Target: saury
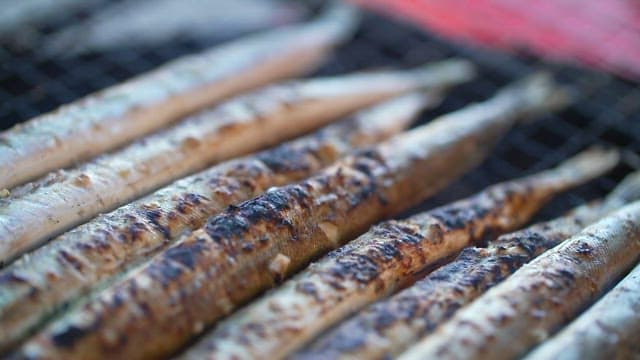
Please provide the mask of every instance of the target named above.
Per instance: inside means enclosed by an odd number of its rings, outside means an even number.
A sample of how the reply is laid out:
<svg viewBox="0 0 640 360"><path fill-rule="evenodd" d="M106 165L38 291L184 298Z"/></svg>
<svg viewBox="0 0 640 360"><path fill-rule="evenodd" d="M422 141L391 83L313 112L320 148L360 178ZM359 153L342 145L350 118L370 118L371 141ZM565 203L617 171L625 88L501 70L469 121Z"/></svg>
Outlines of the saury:
<svg viewBox="0 0 640 360"><path fill-rule="evenodd" d="M5 350L24 337L41 322L60 308L95 286L170 243L183 233L201 227L206 219L232 205L256 196L273 186L282 185L308 177L356 148L373 144L403 130L423 107L436 105L440 97L436 94L421 94L413 93L383 103L305 137L256 154L222 163L209 169L178 181L134 202L101 216L58 237L42 247L11 264L0 272L0 350Z"/></svg>
<svg viewBox="0 0 640 360"><path fill-rule="evenodd" d="M174 351L219 319L261 292L288 277L315 257L341 245L364 231L373 223L415 205L476 165L491 151L492 145L524 115L556 105L558 90L546 76L531 78L503 90L491 99L444 116L355 155L349 156L305 181L271 190L209 219L204 227L183 238L82 305L65 314L26 343L19 352L29 357L84 358L119 357L132 359L164 356Z"/></svg>

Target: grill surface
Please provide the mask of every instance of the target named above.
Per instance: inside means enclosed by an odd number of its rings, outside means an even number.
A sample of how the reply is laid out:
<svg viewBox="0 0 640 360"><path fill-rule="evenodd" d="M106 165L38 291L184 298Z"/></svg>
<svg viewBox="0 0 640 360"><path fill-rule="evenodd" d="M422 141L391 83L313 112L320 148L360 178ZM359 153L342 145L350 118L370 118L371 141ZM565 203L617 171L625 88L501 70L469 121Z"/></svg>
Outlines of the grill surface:
<svg viewBox="0 0 640 360"><path fill-rule="evenodd" d="M538 217L548 218L585 201L604 195L629 171L640 168L640 113L640 89L637 85L603 74L557 65L543 63L531 58L513 57L488 51L458 46L426 34L412 26L367 13L359 31L353 41L341 49L317 74L327 75L374 67L406 67L452 56L464 56L474 61L482 70L477 80L458 88L449 95L441 107L423 116L420 122L425 122L437 115L455 110L471 102L486 98L502 85L541 68L552 70L561 81L575 86L579 99L565 111L513 129L499 145L490 159L439 195L420 206L419 211L466 196L490 184L543 169L553 165L591 144L615 145L623 150L623 163L607 176L592 182L553 201ZM18 50L0 47L0 128L8 128L13 124L50 110L84 95L122 81L181 55L198 51L214 44L211 40L181 40L156 48L138 48L68 59L45 59L28 50ZM38 31L45 35L57 26L87 14L76 14Z"/></svg>

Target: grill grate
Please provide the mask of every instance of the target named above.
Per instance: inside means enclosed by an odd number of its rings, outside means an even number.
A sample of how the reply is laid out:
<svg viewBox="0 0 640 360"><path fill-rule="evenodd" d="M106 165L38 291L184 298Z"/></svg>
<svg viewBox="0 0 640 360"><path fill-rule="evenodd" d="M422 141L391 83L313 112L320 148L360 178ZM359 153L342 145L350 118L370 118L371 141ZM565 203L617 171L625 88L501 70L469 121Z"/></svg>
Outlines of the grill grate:
<svg viewBox="0 0 640 360"><path fill-rule="evenodd" d="M457 88L447 98L441 107L424 115L421 122L489 96L502 85L541 68L551 69L563 82L575 85L580 99L566 110L512 130L483 165L452 185L445 191L420 206L420 210L430 208L471 194L490 184L543 169L553 165L591 144L617 145L623 150L623 163L607 176L592 182L553 201L538 217L543 218L557 215L573 206L605 194L628 172L640 167L640 107L640 88L636 85L605 74L558 65L542 63L532 58L517 57L455 45L429 35L410 26L371 14L367 14L359 31L352 42L340 50L317 74L326 75L375 67L404 67L453 56L462 56L472 59L480 68L480 75L476 81ZM122 81L181 55L198 51L214 44L214 41L181 40L158 48L138 48L68 59L44 59L31 51L0 47L0 128L6 128L19 121L30 118L87 94ZM57 26L74 19L59 19ZM56 27L41 29L44 34Z"/></svg>

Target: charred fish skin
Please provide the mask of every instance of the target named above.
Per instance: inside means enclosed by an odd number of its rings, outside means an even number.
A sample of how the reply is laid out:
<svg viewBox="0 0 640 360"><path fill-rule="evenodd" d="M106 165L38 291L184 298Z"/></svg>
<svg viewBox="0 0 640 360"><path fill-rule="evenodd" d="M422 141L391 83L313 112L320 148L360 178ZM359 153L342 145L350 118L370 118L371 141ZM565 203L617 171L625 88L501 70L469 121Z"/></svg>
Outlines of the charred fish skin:
<svg viewBox="0 0 640 360"><path fill-rule="evenodd" d="M315 129L363 107L415 90L446 87L468 79L471 66L468 61L452 59L410 70L380 72L373 74L358 74L293 82L268 87L237 98L187 119L171 128L142 139L114 153L104 155L76 168L60 172L53 177L17 189L12 197L0 202L0 261L9 261L56 235L95 216L141 196L171 181L204 168L214 163L259 149ZM438 72L437 82L429 75Z"/></svg>
<svg viewBox="0 0 640 360"><path fill-rule="evenodd" d="M488 237L514 229L523 224L555 194L589 180L612 168L617 163L618 151L590 150L554 169L517 180L496 185L470 198L400 221L389 221L373 227L370 231L329 254L300 274L219 325L217 330L205 338L184 357L193 359L204 358L228 359L264 357L273 358L285 358L336 322L365 305L392 293L423 269L445 259L471 244L481 242ZM319 358L333 358L332 354L323 354ZM349 335L342 341L350 341L354 334Z"/></svg>
<svg viewBox="0 0 640 360"><path fill-rule="evenodd" d="M486 248L473 247L464 249L455 260L430 274L410 287L387 299L369 306L315 341L294 357L303 359L322 358L344 359L361 357L380 359L396 356L412 344L444 322L458 310L507 277L528 261L580 231L583 227L627 203L640 198L640 172L629 177L610 194L604 203L580 206L570 215L532 226L526 229L502 236L490 242Z"/></svg>
<svg viewBox="0 0 640 360"><path fill-rule="evenodd" d="M439 104L440 96L433 93L411 93L362 111L351 118L328 126L311 135L244 158L230 161L181 180L131 204L126 205L58 237L48 244L0 271L0 349L7 349L22 338L46 317L95 285L168 244L182 233L202 226L208 217L223 210L228 206L255 197L270 187L281 185L306 178L356 148L376 143L407 128L421 109Z"/></svg>
<svg viewBox="0 0 640 360"><path fill-rule="evenodd" d="M607 358L616 359L637 359L640 354L640 344L637 337L640 332L640 299L638 295L640 291L640 266L636 266L628 275L600 300L553 337L543 343L531 353L526 356L525 360L546 359L557 359L578 360L603 359Z"/></svg>
<svg viewBox="0 0 640 360"><path fill-rule="evenodd" d="M466 307L461 309L447 322L401 355L401 359L415 359L436 356L455 359L464 358L515 358L522 355L530 348L545 339L564 323L572 318L610 283L618 278L636 262L640 253L640 202L634 202L587 227L577 234L523 266L508 278L488 291Z"/></svg>
<svg viewBox="0 0 640 360"><path fill-rule="evenodd" d="M355 9L345 5L335 5L318 19L307 24L296 25L249 37L170 62L155 70L136 77L124 83L93 94L28 121L0 134L0 188L10 188L52 171L116 148L222 99L273 81L305 73L314 68L329 54L331 49L349 38L358 21Z"/></svg>
<svg viewBox="0 0 640 360"><path fill-rule="evenodd" d="M162 356L175 351L191 338L254 296L286 278L313 258L357 236L373 223L407 208L434 193L478 163L490 152L492 146L519 118L523 111L548 102L557 90L550 79L536 77L493 99L442 117L363 152L346 158L315 176L297 184L276 188L210 219L205 226L161 252L145 264L95 296L87 303L67 313L24 344L19 351L27 357L91 358L109 356L133 358Z"/></svg>

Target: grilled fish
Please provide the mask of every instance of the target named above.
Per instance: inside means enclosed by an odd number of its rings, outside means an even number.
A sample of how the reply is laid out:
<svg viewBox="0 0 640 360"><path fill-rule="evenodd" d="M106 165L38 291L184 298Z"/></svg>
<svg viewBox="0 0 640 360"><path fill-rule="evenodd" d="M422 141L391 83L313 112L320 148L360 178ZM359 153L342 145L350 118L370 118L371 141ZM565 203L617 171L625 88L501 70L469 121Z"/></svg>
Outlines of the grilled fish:
<svg viewBox="0 0 640 360"><path fill-rule="evenodd" d="M607 359L637 359L640 354L640 343L637 338L640 333L640 273L640 266L636 266L636 268L599 301L559 333L545 342L531 354L524 359L528 360L541 359L565 359L570 360Z"/></svg>
<svg viewBox="0 0 640 360"><path fill-rule="evenodd" d="M205 225L153 257L150 261L58 319L22 346L18 353L29 358L50 357L66 359L116 357L132 359L160 357L174 351L214 322L261 292L288 277L315 257L337 247L361 233L374 222L408 208L434 193L478 163L490 152L492 146L523 114L543 109L555 101L558 90L547 77L536 77L501 92L492 99L444 116L357 154L347 157L316 175L299 183L269 190L264 194L209 219Z"/></svg>
<svg viewBox="0 0 640 360"><path fill-rule="evenodd" d="M15 262L0 272L0 350L5 349L17 342L49 315L100 282L171 242L184 232L202 226L206 219L230 205L255 197L270 187L301 180L333 162L355 148L378 142L406 128L422 108L435 105L440 101L437 94L420 94L412 93L367 109L347 120L331 125L311 135L247 157L226 162L176 182L146 197L113 211L56 238L51 242Z"/></svg>
<svg viewBox="0 0 640 360"><path fill-rule="evenodd" d="M469 305L461 309L449 320L402 355L400 359L421 359L437 357L447 359L507 359L519 357L531 347L544 340L561 325L573 317L608 285L636 263L640 254L640 201L628 205L584 229L579 233L525 265L508 278L488 291Z"/></svg>
<svg viewBox="0 0 640 360"><path fill-rule="evenodd" d="M569 215L500 237L485 248L466 248L457 259L433 272L410 287L387 299L370 306L338 326L298 353L294 358L327 358L336 359L357 358L380 359L394 357L449 318L460 308L469 303L534 257L580 231L583 227L629 202L640 198L640 176L636 174L624 182L602 203L582 206Z"/></svg>
<svg viewBox="0 0 640 360"><path fill-rule="evenodd" d="M249 37L173 61L153 71L88 96L0 133L0 189L13 187L53 170L65 167L123 145L143 135L159 129L186 115L222 99L276 80L305 73L316 66L329 53L330 49L347 39L355 27L357 17L351 7L336 5L319 19L308 24L293 26Z"/></svg>
<svg viewBox="0 0 640 360"><path fill-rule="evenodd" d="M0 202L0 261L7 261L69 228L159 187L175 179L204 168L210 164L252 151L311 130L362 107L399 94L422 88L441 87L467 79L470 73L470 65L465 61L452 60L413 70L354 75L294 82L269 87L235 99L184 121L174 127L140 140L117 152L99 157L74 169L58 172L43 180L16 190L10 198Z"/></svg>
<svg viewBox="0 0 640 360"><path fill-rule="evenodd" d="M410 280L412 275L453 255L468 245L481 241L490 234L498 234L518 227L528 220L538 209L556 193L584 182L616 165L617 153L595 151L587 153L552 170L493 186L473 197L400 221L389 221L376 226L363 235L331 253L288 282L221 324L211 335L206 337L184 356L191 359L246 359L263 357L273 359L285 357L346 316L369 303L395 292L404 283ZM355 334L348 334L342 341L350 342ZM332 354L323 358L323 354L317 358L333 359Z"/></svg>

